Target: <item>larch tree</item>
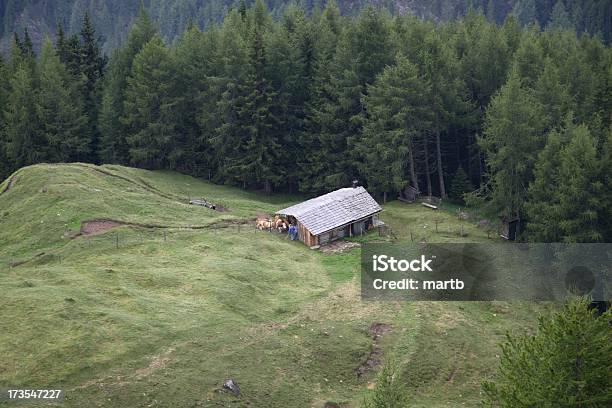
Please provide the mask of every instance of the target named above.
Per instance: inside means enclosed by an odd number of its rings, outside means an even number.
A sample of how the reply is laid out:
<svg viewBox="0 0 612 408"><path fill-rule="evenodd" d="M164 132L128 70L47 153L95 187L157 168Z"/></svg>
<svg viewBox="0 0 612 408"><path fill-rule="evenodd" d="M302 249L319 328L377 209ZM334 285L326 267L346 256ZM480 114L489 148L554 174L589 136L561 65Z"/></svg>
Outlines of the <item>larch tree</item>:
<svg viewBox="0 0 612 408"><path fill-rule="evenodd" d="M523 87L518 69L514 67L510 74L507 82L493 98L487 110L485 119L484 132L479 142L485 153L486 162L492 187L492 201L500 213L509 216L521 216L527 193L527 188L532 179L533 169L536 158L545 141L542 132L543 124L541 112L542 108L529 89Z"/></svg>
<svg viewBox="0 0 612 408"><path fill-rule="evenodd" d="M364 98L364 105L368 113L360 146L360 150L364 157L362 171L372 191L383 194L386 200L387 193L399 191L409 184L418 189L419 185L413 153L415 138L428 128L427 107L421 102L428 97L431 90L429 83L420 74L417 66L409 61L404 55L398 54L395 64L386 68L374 84L368 86L368 94Z"/></svg>
<svg viewBox="0 0 612 408"><path fill-rule="evenodd" d="M609 324L612 315L610 311L599 317L589 307L589 299L578 298L568 300L561 310L539 318L537 332L533 335L508 335L502 346L497 379L483 382L484 405L488 407L517 408L540 407L602 407L612 405L612 378L609 374L612 357L612 330Z"/></svg>

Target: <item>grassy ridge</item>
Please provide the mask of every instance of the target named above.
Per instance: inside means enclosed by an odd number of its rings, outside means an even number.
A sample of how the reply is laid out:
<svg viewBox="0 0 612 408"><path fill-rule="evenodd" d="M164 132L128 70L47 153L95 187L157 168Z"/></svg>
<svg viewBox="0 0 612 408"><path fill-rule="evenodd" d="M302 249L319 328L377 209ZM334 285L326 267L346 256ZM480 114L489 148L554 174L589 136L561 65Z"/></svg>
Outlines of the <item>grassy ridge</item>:
<svg viewBox="0 0 612 408"><path fill-rule="evenodd" d="M375 373L358 378L354 371L368 358L374 344L367 328L376 321L393 326L379 341L384 353L396 352L403 365L416 406L476 405L479 400L479 381L494 372L498 341L506 330L525 330L534 324L533 304L361 302L359 295L359 249L343 254L325 255L278 235L244 227L190 229L183 227L216 225L246 220L296 202L297 197L281 196L268 197L203 182L174 173L145 171L114 166L66 165L38 165L20 170L11 189L0 197L0 327L0 386L42 387L58 386L68 390L65 406L189 407L194 406L319 407L329 400L357 407ZM419 205L386 204L383 218L404 239L413 230L427 230L428 240L486 240L486 234L466 222L467 238L452 234L457 218L451 213L436 213ZM127 225L94 237L75 236L82 221L100 218L169 226L161 230ZM183 204L187 196L201 196L230 208L228 213ZM224 378L236 378L244 394L238 399L218 390ZM446 217L438 233L431 232L432 217ZM9 268L11 260L28 260L25 264ZM449 228L448 237L441 230L444 224ZM375 239L371 234L360 239Z"/></svg>

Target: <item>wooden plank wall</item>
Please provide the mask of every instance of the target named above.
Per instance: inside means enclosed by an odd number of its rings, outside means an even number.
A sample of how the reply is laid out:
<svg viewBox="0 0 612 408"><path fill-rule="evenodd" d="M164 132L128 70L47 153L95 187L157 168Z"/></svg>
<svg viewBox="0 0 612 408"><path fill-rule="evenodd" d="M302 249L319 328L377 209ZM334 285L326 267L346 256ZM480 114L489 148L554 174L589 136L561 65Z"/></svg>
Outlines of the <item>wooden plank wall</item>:
<svg viewBox="0 0 612 408"><path fill-rule="evenodd" d="M309 247L317 245L318 243L317 237L312 235L301 223L297 222L298 232L298 239L303 242Z"/></svg>

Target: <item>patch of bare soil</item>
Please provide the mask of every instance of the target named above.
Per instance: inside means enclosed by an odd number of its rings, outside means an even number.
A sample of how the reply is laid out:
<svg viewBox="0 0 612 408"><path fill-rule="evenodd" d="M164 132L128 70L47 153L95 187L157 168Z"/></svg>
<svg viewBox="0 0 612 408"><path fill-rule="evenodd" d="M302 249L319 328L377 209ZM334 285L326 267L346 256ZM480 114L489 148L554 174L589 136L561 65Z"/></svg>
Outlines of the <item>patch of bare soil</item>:
<svg viewBox="0 0 612 408"><path fill-rule="evenodd" d="M358 377L360 378L377 368L381 363L383 353L378 342L381 337L392 329L390 325L383 323L375 322L370 327L368 331L373 341L371 350L367 358L355 371Z"/></svg>
<svg viewBox="0 0 612 408"><path fill-rule="evenodd" d="M108 220L92 220L90 221L84 221L81 225L80 234L85 236L101 234L113 228L123 225L122 223L116 221Z"/></svg>
<svg viewBox="0 0 612 408"><path fill-rule="evenodd" d="M82 384L71 389L71 391L88 388L94 386L102 389L108 387L120 387L125 386L134 381L143 379L149 376L156 371L164 368L171 359L170 356L176 349L171 347L162 354L155 356L153 356L148 366L136 370L131 374L127 375L109 376L102 378L97 378L89 380Z"/></svg>
<svg viewBox="0 0 612 408"><path fill-rule="evenodd" d="M150 363L147 367L139 369L133 374L136 379L141 379L147 377L152 373L160 369L163 369L170 360L170 354L176 349L172 347L167 350L161 355L153 357Z"/></svg>
<svg viewBox="0 0 612 408"><path fill-rule="evenodd" d="M219 204L216 204L215 206L215 210L219 212L229 212L230 210L230 209Z"/></svg>
<svg viewBox="0 0 612 408"><path fill-rule="evenodd" d="M341 253L360 246L360 244L356 242L353 242L338 240L323 246L320 249L321 252L329 254L336 253Z"/></svg>

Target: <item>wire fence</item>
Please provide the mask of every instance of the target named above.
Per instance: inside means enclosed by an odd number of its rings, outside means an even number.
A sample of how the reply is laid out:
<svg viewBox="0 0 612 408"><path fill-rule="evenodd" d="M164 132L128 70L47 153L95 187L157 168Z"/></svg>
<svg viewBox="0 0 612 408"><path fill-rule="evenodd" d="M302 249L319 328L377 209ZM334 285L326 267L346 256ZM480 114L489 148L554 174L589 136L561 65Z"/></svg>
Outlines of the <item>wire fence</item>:
<svg viewBox="0 0 612 408"><path fill-rule="evenodd" d="M83 234L67 231L63 238L68 240L65 244L50 250L45 250L28 257L11 256L0 258L0 265L5 265L12 269L26 264L37 265L53 262L60 262L67 256L74 257L73 253L86 252L93 250L99 253L110 253L144 245L171 245L176 243L190 235L199 234L215 235L219 234L248 234L256 236L262 234L272 234L289 239L287 231L280 231L274 228L269 228L264 230L258 229L254 223L230 223L226 224L215 224L206 226L184 227L147 227L128 225L128 227L113 228L93 234Z"/></svg>

